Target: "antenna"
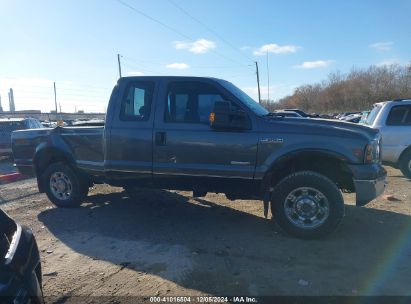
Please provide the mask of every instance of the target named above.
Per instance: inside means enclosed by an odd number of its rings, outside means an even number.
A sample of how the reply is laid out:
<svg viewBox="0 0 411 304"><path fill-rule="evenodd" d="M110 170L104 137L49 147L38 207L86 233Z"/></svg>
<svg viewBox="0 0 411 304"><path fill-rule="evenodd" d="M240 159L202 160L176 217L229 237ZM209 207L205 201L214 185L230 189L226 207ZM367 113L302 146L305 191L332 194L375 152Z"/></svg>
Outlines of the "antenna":
<svg viewBox="0 0 411 304"><path fill-rule="evenodd" d="M117 54L118 64L119 74L119 78L123 77L122 76L121 69L120 54Z"/></svg>
<svg viewBox="0 0 411 304"><path fill-rule="evenodd" d="M260 87L259 74L258 63L259 62L255 61L256 69L257 80L258 90L258 100L260 104L261 102L261 98Z"/></svg>
<svg viewBox="0 0 411 304"><path fill-rule="evenodd" d="M270 94L270 81L269 64L269 54L267 49L266 63L267 65L267 76L268 84L267 93L268 97L267 98L267 102L269 102Z"/></svg>

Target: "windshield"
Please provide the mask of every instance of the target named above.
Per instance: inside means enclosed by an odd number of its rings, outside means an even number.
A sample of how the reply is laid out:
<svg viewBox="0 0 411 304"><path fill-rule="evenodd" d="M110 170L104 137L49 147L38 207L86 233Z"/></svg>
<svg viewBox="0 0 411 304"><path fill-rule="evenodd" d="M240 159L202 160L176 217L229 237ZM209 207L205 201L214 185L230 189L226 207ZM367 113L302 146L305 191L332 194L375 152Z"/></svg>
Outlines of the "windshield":
<svg viewBox="0 0 411 304"><path fill-rule="evenodd" d="M365 119L365 124L369 125L371 126L374 122L374 121L378 114L382 106L380 105L375 105L371 112L369 114L366 120Z"/></svg>
<svg viewBox="0 0 411 304"><path fill-rule="evenodd" d="M268 111L253 99L240 89L231 83L227 81L221 80L220 83L221 84L232 93L250 109L257 115L260 116L268 115L269 113Z"/></svg>

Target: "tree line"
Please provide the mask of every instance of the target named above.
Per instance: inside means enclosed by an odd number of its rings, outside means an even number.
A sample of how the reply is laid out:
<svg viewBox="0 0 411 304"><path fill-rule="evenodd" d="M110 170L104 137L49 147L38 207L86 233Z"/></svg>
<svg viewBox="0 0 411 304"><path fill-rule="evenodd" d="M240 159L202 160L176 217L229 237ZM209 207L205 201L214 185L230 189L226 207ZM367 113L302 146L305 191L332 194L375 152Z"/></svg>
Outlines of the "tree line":
<svg viewBox="0 0 411 304"><path fill-rule="evenodd" d="M270 111L277 109L292 108L298 108L310 113L329 113L370 110L374 103L389 100L401 98L411 98L411 62L407 65L397 65L371 66L367 68L353 68L348 74L343 74L339 71L329 74L326 80L320 83L303 85L295 89L292 95L284 97L276 102L272 102L262 101L262 105Z"/></svg>

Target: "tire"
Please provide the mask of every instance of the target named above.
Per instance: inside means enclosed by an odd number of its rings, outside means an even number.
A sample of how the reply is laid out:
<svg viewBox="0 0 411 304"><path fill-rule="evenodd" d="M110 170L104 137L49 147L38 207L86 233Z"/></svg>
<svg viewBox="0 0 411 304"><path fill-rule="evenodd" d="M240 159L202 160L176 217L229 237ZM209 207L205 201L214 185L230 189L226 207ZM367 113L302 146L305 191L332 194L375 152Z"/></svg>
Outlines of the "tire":
<svg viewBox="0 0 411 304"><path fill-rule="evenodd" d="M79 207L88 194L89 186L88 188L89 183L72 169L71 167L64 163L58 162L50 165L46 170L43 176L43 182L45 187L45 191L50 201L58 207L68 208Z"/></svg>
<svg viewBox="0 0 411 304"><path fill-rule="evenodd" d="M127 195L130 199L137 200L141 199L141 188L140 188L136 186L124 186L123 188L125 191Z"/></svg>
<svg viewBox="0 0 411 304"><path fill-rule="evenodd" d="M411 179L411 150L407 151L402 155L400 160L399 163L399 167L403 175L408 178Z"/></svg>
<svg viewBox="0 0 411 304"><path fill-rule="evenodd" d="M301 171L289 175L282 180L275 187L271 199L271 208L273 218L283 231L295 237L305 239L313 239L318 238L333 231L341 221L344 215L344 203L342 195L335 183L325 176L315 172L309 171Z"/></svg>

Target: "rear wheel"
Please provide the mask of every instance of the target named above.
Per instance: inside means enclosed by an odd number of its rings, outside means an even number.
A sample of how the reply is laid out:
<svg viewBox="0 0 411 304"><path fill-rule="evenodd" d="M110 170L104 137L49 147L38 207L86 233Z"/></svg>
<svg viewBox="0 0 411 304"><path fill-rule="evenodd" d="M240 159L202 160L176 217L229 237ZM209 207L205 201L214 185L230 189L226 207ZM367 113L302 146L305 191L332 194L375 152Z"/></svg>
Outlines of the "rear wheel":
<svg viewBox="0 0 411 304"><path fill-rule="evenodd" d="M411 151L406 151L402 156L399 163L399 167L404 176L411 179Z"/></svg>
<svg viewBox="0 0 411 304"><path fill-rule="evenodd" d="M286 177L275 187L272 195L271 206L273 217L277 223L285 232L298 238L311 239L320 237L334 230L340 222L344 214L344 203L342 195L339 189L330 179L323 175L310 171L300 171L292 174Z"/></svg>
<svg viewBox="0 0 411 304"><path fill-rule="evenodd" d="M51 164L46 170L43 176L43 180L47 196L52 203L59 207L78 207L86 197L89 189L87 181L76 173L71 167L64 163L60 162Z"/></svg>

